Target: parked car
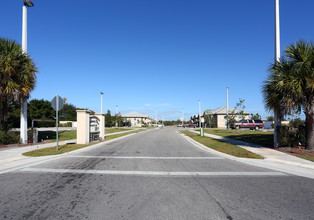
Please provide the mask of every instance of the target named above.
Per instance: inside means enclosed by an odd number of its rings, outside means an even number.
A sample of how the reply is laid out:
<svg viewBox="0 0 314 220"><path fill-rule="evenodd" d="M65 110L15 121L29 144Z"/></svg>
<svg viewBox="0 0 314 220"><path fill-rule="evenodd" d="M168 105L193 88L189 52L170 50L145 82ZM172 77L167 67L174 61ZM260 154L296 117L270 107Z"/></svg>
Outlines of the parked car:
<svg viewBox="0 0 314 220"><path fill-rule="evenodd" d="M246 128L250 128L248 129L254 130L252 129L258 130L262 128L264 128L264 124L262 120L255 120L247 119L249 120L238 121L240 122L232 123L230 124L230 128L235 129Z"/></svg>
<svg viewBox="0 0 314 220"><path fill-rule="evenodd" d="M197 127L197 124L193 124L189 123L190 124L184 124L183 127L186 128L192 128L190 127L195 128Z"/></svg>

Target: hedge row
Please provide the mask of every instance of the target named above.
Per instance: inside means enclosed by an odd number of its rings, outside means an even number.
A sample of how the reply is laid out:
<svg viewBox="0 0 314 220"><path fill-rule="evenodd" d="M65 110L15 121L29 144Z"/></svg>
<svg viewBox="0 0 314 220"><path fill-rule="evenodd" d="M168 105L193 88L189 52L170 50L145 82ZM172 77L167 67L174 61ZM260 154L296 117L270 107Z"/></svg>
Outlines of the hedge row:
<svg viewBox="0 0 314 220"><path fill-rule="evenodd" d="M19 143L20 139L20 137L18 133L10 131L4 132L6 131L0 131L0 144L15 144Z"/></svg>

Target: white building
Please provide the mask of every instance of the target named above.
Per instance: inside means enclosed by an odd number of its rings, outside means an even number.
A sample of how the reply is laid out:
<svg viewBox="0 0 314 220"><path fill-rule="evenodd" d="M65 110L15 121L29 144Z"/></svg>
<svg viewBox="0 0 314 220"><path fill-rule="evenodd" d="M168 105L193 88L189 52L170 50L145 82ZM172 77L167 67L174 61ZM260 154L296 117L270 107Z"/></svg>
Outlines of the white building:
<svg viewBox="0 0 314 220"><path fill-rule="evenodd" d="M149 115L147 115L134 111L127 114L122 114L121 116L124 120L124 121L128 123L129 126L134 127L141 127L147 125L151 125L153 120Z"/></svg>

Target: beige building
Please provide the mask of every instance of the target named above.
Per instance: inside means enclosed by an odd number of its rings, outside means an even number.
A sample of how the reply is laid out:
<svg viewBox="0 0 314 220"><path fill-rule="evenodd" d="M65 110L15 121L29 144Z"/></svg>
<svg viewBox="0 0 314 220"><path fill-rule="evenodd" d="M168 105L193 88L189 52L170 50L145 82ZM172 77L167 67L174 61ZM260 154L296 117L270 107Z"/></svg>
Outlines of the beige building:
<svg viewBox="0 0 314 220"><path fill-rule="evenodd" d="M141 127L146 125L150 126L152 124L153 120L149 115L147 115L134 111L127 114L123 114L121 115L124 120L128 126L135 127Z"/></svg>
<svg viewBox="0 0 314 220"><path fill-rule="evenodd" d="M207 115L211 115L213 116L215 121L216 121L216 127L219 128L226 128L227 126L227 121L225 117L226 115L226 108L227 107L223 106L213 110L207 110L204 112L206 116ZM229 107L228 110L228 115L233 115L235 120L238 121L242 120L242 116L240 114L240 110L234 109L236 108ZM249 119L251 113L245 112L243 114L245 118L243 119Z"/></svg>

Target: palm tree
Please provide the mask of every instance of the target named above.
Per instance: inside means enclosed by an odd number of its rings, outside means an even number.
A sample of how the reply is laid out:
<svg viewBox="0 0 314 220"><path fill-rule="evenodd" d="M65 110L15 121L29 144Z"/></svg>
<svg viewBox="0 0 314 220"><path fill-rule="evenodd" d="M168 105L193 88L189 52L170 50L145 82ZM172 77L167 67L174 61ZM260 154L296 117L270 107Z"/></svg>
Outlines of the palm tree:
<svg viewBox="0 0 314 220"><path fill-rule="evenodd" d="M2 130L7 130L7 105L8 99L10 99L21 102L29 97L30 92L35 88L37 68L34 63L31 57L27 54L23 53L22 49L20 45L14 41L9 40L0 38L0 95L2 115L1 120Z"/></svg>
<svg viewBox="0 0 314 220"><path fill-rule="evenodd" d="M279 110L281 113L280 117L290 113L295 110L298 112L304 111L306 118L306 135L307 139L306 148L310 149L314 149L314 50L313 43L311 42L298 41L296 44L292 44L285 50L284 55L279 62L274 63L269 70L269 75L263 86L263 90L265 105L268 110Z"/></svg>

